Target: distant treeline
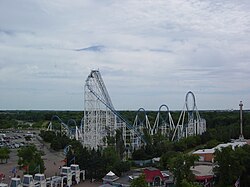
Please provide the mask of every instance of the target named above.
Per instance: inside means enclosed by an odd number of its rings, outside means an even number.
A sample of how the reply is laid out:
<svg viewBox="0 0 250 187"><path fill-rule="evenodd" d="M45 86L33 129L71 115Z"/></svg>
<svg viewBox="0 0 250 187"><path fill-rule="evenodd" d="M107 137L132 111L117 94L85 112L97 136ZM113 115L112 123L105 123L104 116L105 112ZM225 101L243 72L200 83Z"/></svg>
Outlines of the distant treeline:
<svg viewBox="0 0 250 187"><path fill-rule="evenodd" d="M30 125L25 123L33 123L32 128L37 128L46 127L52 118L52 116L56 115L60 117L60 119L66 123L70 119L74 119L79 126L84 115L83 111L22 111L16 110L18 111L0 111L0 128L4 129L7 128L21 128L30 127ZM240 119L239 110L233 111L200 111L200 116L205 119L206 119L208 131L207 132L208 138L216 139L221 142L227 141L233 138L237 138L239 135L239 127ZM250 138L250 111L244 110L243 113L243 126L244 134L245 138ZM128 123L133 124L137 111L118 111ZM157 115L157 111L147 111L146 113L151 124L153 124ZM171 114L173 119L176 124L180 115L181 111L172 111ZM57 124L57 119L52 122Z"/></svg>

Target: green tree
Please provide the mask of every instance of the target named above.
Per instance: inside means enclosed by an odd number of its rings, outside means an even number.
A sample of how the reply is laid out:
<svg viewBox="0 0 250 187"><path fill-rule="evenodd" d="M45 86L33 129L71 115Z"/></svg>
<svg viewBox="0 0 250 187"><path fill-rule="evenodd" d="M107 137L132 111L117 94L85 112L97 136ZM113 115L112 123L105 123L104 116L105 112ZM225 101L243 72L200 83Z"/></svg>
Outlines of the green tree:
<svg viewBox="0 0 250 187"><path fill-rule="evenodd" d="M146 179L144 174L141 175L137 178L133 179L131 183L131 187L147 187L148 186L146 180L144 179Z"/></svg>
<svg viewBox="0 0 250 187"><path fill-rule="evenodd" d="M250 168L249 164L250 160L250 146L248 145L244 145L246 146L236 148L233 150L231 146L223 148L220 149L222 150L216 150L215 155L215 160L219 166L214 169L214 171L219 177L219 181L218 186L232 186L235 182L240 177L241 186L248 186L250 181Z"/></svg>
<svg viewBox="0 0 250 187"><path fill-rule="evenodd" d="M165 137L162 135L158 133L159 134L153 135L153 141L154 151L155 157L161 157L162 155L163 154L169 151L172 151L174 147L173 144L174 146L173 142L170 142L167 137Z"/></svg>
<svg viewBox="0 0 250 187"><path fill-rule="evenodd" d="M212 139L208 141L206 145L206 148L210 148L209 149L214 147L218 145L220 142L215 139Z"/></svg>
<svg viewBox="0 0 250 187"><path fill-rule="evenodd" d="M119 156L119 153L116 151L114 146L110 146L101 151L99 150L93 150L95 149L90 150L85 147L83 147L81 143L78 141L74 140L70 140L69 144L70 146L69 152L68 152L67 156L67 160L69 161L73 159L75 156L75 162L79 164L81 169L84 169L86 172L86 177L89 178L94 178L101 179L107 172L111 170L115 172L117 175L121 175L122 172L129 171L130 169L130 162L122 162ZM69 162L68 165L70 164Z"/></svg>
<svg viewBox="0 0 250 187"><path fill-rule="evenodd" d="M4 147L5 148L0 148L0 158L1 162L0 163L4 163L3 162L4 159L6 164L9 158L9 156L10 150L8 148Z"/></svg>
<svg viewBox="0 0 250 187"><path fill-rule="evenodd" d="M107 135L109 136L104 137L103 140L104 144L107 140L107 143L109 146L113 146L115 143L115 137L113 136Z"/></svg>
<svg viewBox="0 0 250 187"><path fill-rule="evenodd" d="M163 154L162 155L160 159L160 167L163 169L165 169L169 167L170 159L178 155L178 153L174 151L169 151Z"/></svg>
<svg viewBox="0 0 250 187"><path fill-rule="evenodd" d="M122 131L121 129L117 129L116 132L116 151L118 152L120 159L123 159L124 154L125 150L125 147L123 138Z"/></svg>
<svg viewBox="0 0 250 187"><path fill-rule="evenodd" d="M185 152L183 151L187 150L187 144L185 138L183 138L181 139L177 142L175 142L174 147L175 147L175 151Z"/></svg>
<svg viewBox="0 0 250 187"><path fill-rule="evenodd" d="M92 149L90 153L90 161L89 159L90 164L87 170L88 170L88 171L90 175L89 175L91 178L95 178L99 179L103 177L106 173L104 166L106 166L100 150L95 151L97 150Z"/></svg>
<svg viewBox="0 0 250 187"><path fill-rule="evenodd" d="M65 135L60 136L62 135L56 135L51 141L51 145L50 145L52 149L56 150L57 151L61 149L63 149L68 145L70 141L69 137L68 137Z"/></svg>
<svg viewBox="0 0 250 187"><path fill-rule="evenodd" d="M111 171L109 170L113 170L115 164L119 162L120 160L120 158L118 154L114 148L112 147L108 147L103 150L103 154L102 155L105 166L103 167L106 168L106 172Z"/></svg>
<svg viewBox="0 0 250 187"><path fill-rule="evenodd" d="M215 171L219 177L219 185L222 186L228 186L233 184L233 181L236 181L239 176L240 176L242 172L242 168L240 165L240 163L234 152L234 151L230 145L229 147L225 147L220 150L216 150L215 155L215 160L218 164L219 167L217 167L216 166Z"/></svg>
<svg viewBox="0 0 250 187"><path fill-rule="evenodd" d="M193 182L189 182L185 179L183 179L181 183L181 187L203 187L201 185L192 183Z"/></svg>
<svg viewBox="0 0 250 187"><path fill-rule="evenodd" d="M95 169L98 162L94 159L101 159L95 150L92 150L92 151L87 148L82 146L82 144L78 141L74 139L70 141L69 144L71 146L67 155L67 159L68 161L72 160L73 157L75 157L75 161L78 165L79 163L80 168L85 170L86 172L86 176L87 178L91 178L94 177L94 167Z"/></svg>
<svg viewBox="0 0 250 187"><path fill-rule="evenodd" d="M198 158L197 156L180 153L175 157L171 158L169 161L170 168L173 173L175 178L175 182L177 187L181 187L182 186L181 184L184 179L188 181L186 182L193 182L194 180L194 176L192 172L190 170L191 166L194 166L194 162L198 160Z"/></svg>
<svg viewBox="0 0 250 187"><path fill-rule="evenodd" d="M51 143L52 140L56 137L56 133L53 131L46 131L42 130L41 132L40 130L40 135L43 139L46 143L47 142Z"/></svg>
<svg viewBox="0 0 250 187"><path fill-rule="evenodd" d="M249 166L250 160L250 147L249 145L245 145L242 147L236 148L236 150L235 150L237 155L240 160L240 162L243 167L243 171L240 177L240 186L244 187L245 186L249 186L250 182L250 164Z"/></svg>
<svg viewBox="0 0 250 187"><path fill-rule="evenodd" d="M143 147L139 149L133 151L132 156L133 159L136 160L144 160L149 158L149 157L146 153L144 148Z"/></svg>
<svg viewBox="0 0 250 187"><path fill-rule="evenodd" d="M121 176L123 172L126 172L130 170L131 164L129 161L119 161L115 163L113 167L114 168L113 171L119 176Z"/></svg>
<svg viewBox="0 0 250 187"><path fill-rule="evenodd" d="M43 173L45 169L44 162L42 158L41 159L42 154L37 149L34 145L32 145L30 146L24 147L18 150L18 154L17 154L19 158L18 163L18 164L21 169L25 167L25 168L29 168L25 171L31 174L34 174L39 172Z"/></svg>

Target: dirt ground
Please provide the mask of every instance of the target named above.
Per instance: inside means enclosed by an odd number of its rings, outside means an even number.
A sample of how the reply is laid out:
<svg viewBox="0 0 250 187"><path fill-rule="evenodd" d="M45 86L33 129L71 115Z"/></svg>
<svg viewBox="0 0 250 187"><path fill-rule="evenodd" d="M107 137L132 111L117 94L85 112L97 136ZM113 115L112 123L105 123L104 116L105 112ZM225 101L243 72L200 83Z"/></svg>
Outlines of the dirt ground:
<svg viewBox="0 0 250 187"><path fill-rule="evenodd" d="M34 143L37 147L39 149L43 151L44 151L45 155L43 157L46 169L45 172L46 178L60 174L60 169L58 167L63 166L64 162L61 161L65 158L64 157L63 153L52 151L54 150L49 149L49 145L45 144L44 144L36 139L38 138L33 138L32 143ZM11 177L14 177L14 174L11 172L15 166L17 169L18 163L17 149L11 149L10 158L7 163L3 164L0 164L0 175L2 172L5 176L5 178L1 181L0 179L0 183L2 182L8 184L10 183ZM97 187L101 185L101 182L91 182L88 180L85 181L75 186L84 187ZM23 170L17 170L16 176L20 176L22 179L23 174Z"/></svg>

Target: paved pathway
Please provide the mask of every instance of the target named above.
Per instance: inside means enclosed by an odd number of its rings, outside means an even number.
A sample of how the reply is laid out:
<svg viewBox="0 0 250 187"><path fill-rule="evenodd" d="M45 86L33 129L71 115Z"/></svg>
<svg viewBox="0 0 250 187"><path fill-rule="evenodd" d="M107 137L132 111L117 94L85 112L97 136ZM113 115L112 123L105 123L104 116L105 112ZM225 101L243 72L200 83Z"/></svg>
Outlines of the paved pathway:
<svg viewBox="0 0 250 187"><path fill-rule="evenodd" d="M39 141L39 137L35 138L37 137L33 138L32 143L34 143L38 149L38 150L42 150L45 154L42 158L44 159L45 167L46 168L45 173L46 177L50 177L55 175L59 175L60 172L59 167L63 165L65 163L61 161L65 158L62 152L56 152L52 150L49 148L49 144L45 144L41 141ZM9 184L10 182L11 176L12 178L14 174L11 172L14 167L18 168L18 162L17 149L11 149L10 158L7 163L3 164L0 164L0 173L2 173L5 175L5 179L2 182ZM75 186L84 187L97 187L101 185L101 182L93 182L93 183L88 180L85 181ZM20 176L22 179L23 174L23 170L17 170L16 176ZM20 140L18 141L24 141L24 139Z"/></svg>

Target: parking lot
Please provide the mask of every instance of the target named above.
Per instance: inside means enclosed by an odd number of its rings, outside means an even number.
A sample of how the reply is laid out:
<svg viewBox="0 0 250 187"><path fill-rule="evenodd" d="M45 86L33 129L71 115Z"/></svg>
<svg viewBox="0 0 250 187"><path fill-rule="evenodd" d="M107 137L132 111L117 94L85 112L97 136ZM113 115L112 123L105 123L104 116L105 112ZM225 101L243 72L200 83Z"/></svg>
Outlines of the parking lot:
<svg viewBox="0 0 250 187"><path fill-rule="evenodd" d="M59 167L63 165L65 163L61 162L64 158L64 156L62 152L56 152L50 149L49 144L44 143L39 136L39 131L1 131L0 129L0 142L1 142L0 146L3 147L7 147L11 151L9 156L10 156L7 163L0 164L0 173L3 173L5 176L3 182L9 184L10 180L10 178L14 176L12 172L14 167L15 168L17 169L16 176L18 176L22 177L23 175L23 171L18 169L18 158L17 153L20 148L27 145L32 144L36 145L37 149L42 151L44 152L44 156L42 157L44 161L45 167L46 168L45 173L46 177L50 177L59 174ZM26 138L28 135L31 136L30 140ZM6 136L3 138L1 137Z"/></svg>
<svg viewBox="0 0 250 187"><path fill-rule="evenodd" d="M30 141L28 141L24 138L30 135L30 137L34 135L30 132L18 131L0 131L0 147L6 147L10 149L20 148L21 147L26 146L32 142Z"/></svg>

